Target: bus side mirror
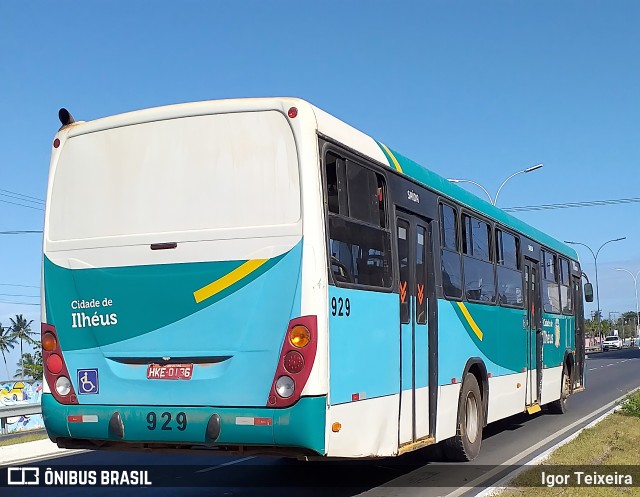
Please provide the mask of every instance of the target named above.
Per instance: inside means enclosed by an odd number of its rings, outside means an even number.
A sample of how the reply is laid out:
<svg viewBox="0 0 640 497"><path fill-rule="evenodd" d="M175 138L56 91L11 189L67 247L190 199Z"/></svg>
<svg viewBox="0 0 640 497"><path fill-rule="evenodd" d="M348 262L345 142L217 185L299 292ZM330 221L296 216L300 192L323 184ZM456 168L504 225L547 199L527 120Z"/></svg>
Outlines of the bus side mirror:
<svg viewBox="0 0 640 497"><path fill-rule="evenodd" d="M584 293L585 301L588 302L593 302L593 287L591 283L585 283L584 288Z"/></svg>

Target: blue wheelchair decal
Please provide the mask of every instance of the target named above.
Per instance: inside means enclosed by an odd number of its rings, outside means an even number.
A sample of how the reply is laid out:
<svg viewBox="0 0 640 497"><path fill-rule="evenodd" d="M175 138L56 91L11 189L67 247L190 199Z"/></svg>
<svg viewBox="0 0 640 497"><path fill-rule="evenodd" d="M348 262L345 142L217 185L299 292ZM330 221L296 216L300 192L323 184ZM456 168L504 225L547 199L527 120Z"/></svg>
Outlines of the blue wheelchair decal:
<svg viewBox="0 0 640 497"><path fill-rule="evenodd" d="M77 369L78 386L79 394L99 394L98 369Z"/></svg>

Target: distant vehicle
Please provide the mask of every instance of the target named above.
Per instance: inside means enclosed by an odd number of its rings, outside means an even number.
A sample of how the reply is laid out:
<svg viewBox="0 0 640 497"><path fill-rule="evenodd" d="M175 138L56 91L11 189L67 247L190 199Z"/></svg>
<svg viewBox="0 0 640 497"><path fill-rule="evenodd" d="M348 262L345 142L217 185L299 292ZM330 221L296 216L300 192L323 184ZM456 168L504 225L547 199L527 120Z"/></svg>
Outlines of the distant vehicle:
<svg viewBox="0 0 640 497"><path fill-rule="evenodd" d="M603 350L605 351L611 349L621 349L622 347L622 341L620 337L618 336L608 336L604 339L603 344Z"/></svg>

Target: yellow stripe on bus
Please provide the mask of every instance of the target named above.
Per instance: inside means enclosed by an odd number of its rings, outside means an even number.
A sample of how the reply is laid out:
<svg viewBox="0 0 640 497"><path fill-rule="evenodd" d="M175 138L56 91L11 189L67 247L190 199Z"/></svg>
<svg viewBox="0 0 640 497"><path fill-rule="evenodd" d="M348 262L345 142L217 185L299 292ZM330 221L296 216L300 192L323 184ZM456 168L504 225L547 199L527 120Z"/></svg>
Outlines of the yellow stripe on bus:
<svg viewBox="0 0 640 497"><path fill-rule="evenodd" d="M209 298L222 291L244 278L264 264L269 259L257 259L255 260L249 260L234 270L215 281L194 292L194 297L197 304Z"/></svg>
<svg viewBox="0 0 640 497"><path fill-rule="evenodd" d="M397 159L396 158L387 146L380 142L380 144L384 149L391 159L397 171L398 171L402 173L403 171Z"/></svg>
<svg viewBox="0 0 640 497"><path fill-rule="evenodd" d="M456 302L462 312L468 323L473 331L476 335L481 342L483 338L483 334L482 332L470 314L463 302Z"/></svg>

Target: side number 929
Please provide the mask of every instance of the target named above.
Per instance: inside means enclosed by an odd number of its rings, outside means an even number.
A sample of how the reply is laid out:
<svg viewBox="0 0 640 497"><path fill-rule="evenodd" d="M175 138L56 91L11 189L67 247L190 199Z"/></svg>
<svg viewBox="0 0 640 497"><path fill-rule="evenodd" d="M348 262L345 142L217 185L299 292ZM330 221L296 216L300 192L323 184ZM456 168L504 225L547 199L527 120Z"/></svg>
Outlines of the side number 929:
<svg viewBox="0 0 640 497"><path fill-rule="evenodd" d="M349 298L344 299L341 297L338 298L334 297L331 300L331 312L332 316L350 316L351 308L350 302Z"/></svg>

